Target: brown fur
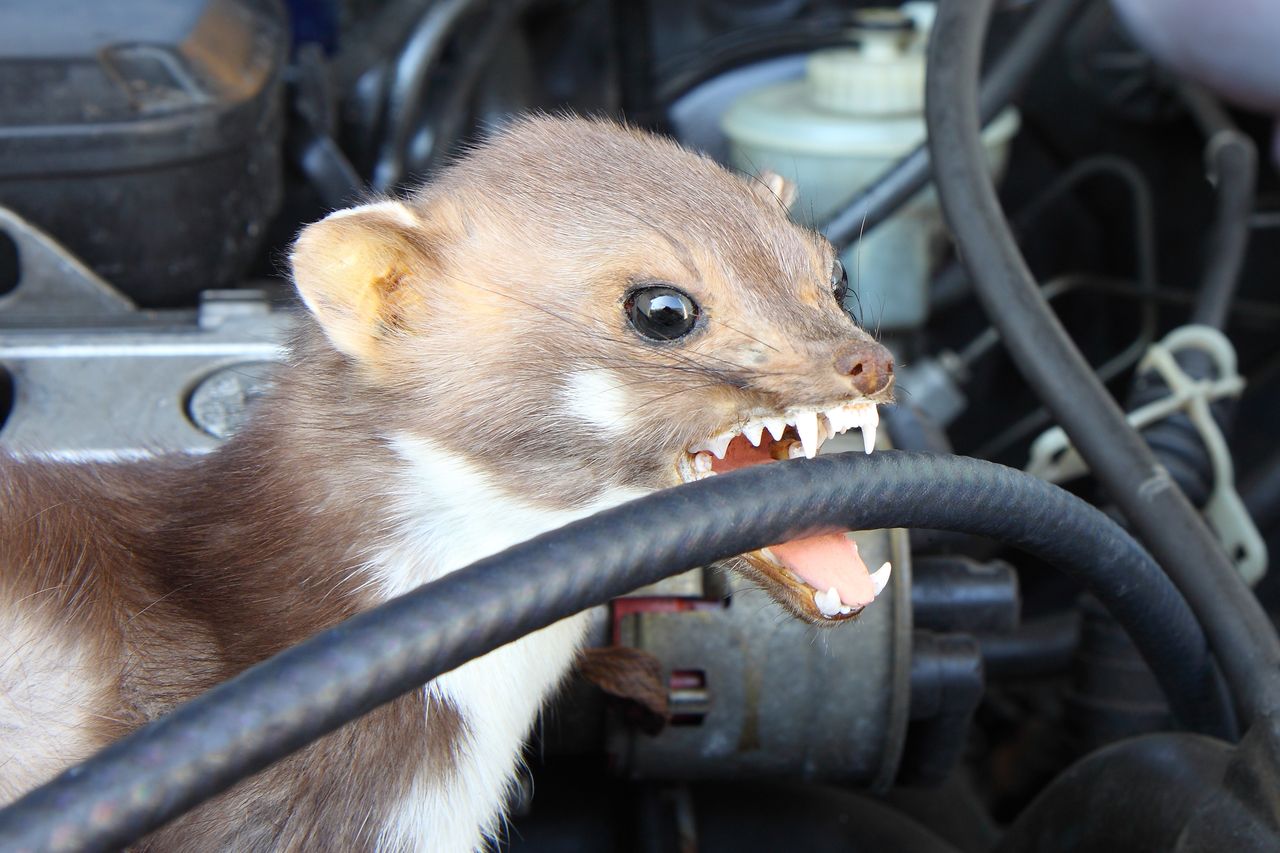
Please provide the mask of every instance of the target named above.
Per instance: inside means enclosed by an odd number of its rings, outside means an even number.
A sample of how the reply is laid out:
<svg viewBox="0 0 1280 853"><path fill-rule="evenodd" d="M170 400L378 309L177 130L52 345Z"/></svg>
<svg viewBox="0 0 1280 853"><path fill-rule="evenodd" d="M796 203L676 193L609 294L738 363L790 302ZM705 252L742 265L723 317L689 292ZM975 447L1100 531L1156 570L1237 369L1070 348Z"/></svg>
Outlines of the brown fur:
<svg viewBox="0 0 1280 853"><path fill-rule="evenodd" d="M368 430L355 431L346 421L368 406L354 405L340 417L324 418L328 407L311 405L304 424L293 406L322 389L304 382L278 390L276 405L266 404L251 428L205 461L94 468L0 462L5 532L0 541L0 602L57 615L63 630L85 641L99 671L110 674L94 714L100 723L83 734L93 750L255 663L355 613L371 601L355 591L362 578L353 571L380 534L377 490L352 491L372 467L390 464ZM450 707L425 708L422 694L413 694L375 711L153 835L140 849L311 850L368 849L380 826L379 815L405 791L422 758L439 775L450 770L453 734L462 723Z"/></svg>
<svg viewBox="0 0 1280 853"><path fill-rule="evenodd" d="M612 487L652 489L673 485L675 455L753 409L816 405L847 398L857 389L834 363L850 345L877 347L838 307L830 294L831 246L787 220L784 187L744 180L663 140L606 123L542 118L519 122L399 207L383 205L324 220L304 230L293 255L295 278L320 326L305 322L274 390L242 433L208 458L89 468L0 461L0 607L22 612L84 651L98 675L73 760L249 666L375 602L365 560L393 536L391 476L402 464L387 441L398 432L421 436L491 476L512 497L548 510L579 507ZM403 698L340 730L151 836L142 849L351 850L370 848L391 803L403 796L416 772L447 779L464 721L456 710L417 694ZM706 323L686 339L657 346L629 329L621 305L628 289L646 282L670 282L698 300ZM566 412L566 376L583 371L608 375L626 394L625 439Z"/></svg>

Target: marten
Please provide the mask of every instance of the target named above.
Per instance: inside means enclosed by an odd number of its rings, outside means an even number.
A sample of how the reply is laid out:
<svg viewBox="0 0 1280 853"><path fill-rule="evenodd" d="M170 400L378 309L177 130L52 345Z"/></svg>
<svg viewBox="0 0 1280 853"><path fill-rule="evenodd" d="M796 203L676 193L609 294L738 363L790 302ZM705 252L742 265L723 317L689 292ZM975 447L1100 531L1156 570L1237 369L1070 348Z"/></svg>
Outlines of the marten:
<svg viewBox="0 0 1280 853"><path fill-rule="evenodd" d="M843 308L848 279L830 243L787 216L794 190L774 174L744 178L668 140L602 120L536 117L513 121L406 198L373 200L304 227L291 252L292 276L306 311L273 386L241 431L213 453L104 466L0 459L0 803L9 802L174 706L324 628L520 541L644 494L747 465L816 454L825 438L859 426L869 453L875 442L876 406L893 396L893 358ZM542 705L572 666L586 626L580 613L470 662L273 765L137 843L141 851L478 850L496 838L524 743ZM735 562L796 616L822 625L852 619L885 586L890 566L869 573L850 538L837 533L774 546Z"/></svg>

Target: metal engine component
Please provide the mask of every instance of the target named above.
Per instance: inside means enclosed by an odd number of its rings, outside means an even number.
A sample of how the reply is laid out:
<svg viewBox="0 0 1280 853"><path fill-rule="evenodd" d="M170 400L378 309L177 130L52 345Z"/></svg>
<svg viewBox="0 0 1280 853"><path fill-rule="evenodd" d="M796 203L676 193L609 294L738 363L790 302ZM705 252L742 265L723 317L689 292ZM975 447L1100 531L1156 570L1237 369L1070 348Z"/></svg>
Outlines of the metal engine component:
<svg viewBox="0 0 1280 853"><path fill-rule="evenodd" d="M619 641L661 659L669 679L672 723L655 735L640 732L615 719L610 723L608 743L621 771L635 778L737 779L807 779L887 789L896 778L908 726L911 691L912 626L909 555L905 530L862 532L855 537L869 565L891 560L895 569L888 590L846 630L827 632L770 610L775 607L766 594L733 574L724 576L726 597L700 599L649 597L628 600L625 616L614 610Z"/></svg>
<svg viewBox="0 0 1280 853"><path fill-rule="evenodd" d="M269 363L279 359L292 316L290 311L274 310L262 291L206 291L198 311L141 311L52 240L12 212L0 208L0 231L17 246L20 274L16 288L0 299L0 368L10 376L13 397L7 418L0 407L0 446L18 455L70 461L119 461L143 458L165 452L208 452L238 426L249 400L266 386Z"/></svg>

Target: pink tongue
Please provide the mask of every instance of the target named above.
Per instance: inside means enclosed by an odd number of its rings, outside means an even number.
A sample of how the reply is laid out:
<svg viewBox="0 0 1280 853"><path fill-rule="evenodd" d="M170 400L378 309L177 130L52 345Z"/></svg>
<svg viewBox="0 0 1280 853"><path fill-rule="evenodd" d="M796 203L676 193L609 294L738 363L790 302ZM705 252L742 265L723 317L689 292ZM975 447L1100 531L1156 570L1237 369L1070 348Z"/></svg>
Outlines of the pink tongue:
<svg viewBox="0 0 1280 853"><path fill-rule="evenodd" d="M843 604L856 607L870 604L875 597L868 569L858 553L856 543L842 532L795 540L772 546L768 550L776 559L815 589L824 592L833 587L837 590Z"/></svg>

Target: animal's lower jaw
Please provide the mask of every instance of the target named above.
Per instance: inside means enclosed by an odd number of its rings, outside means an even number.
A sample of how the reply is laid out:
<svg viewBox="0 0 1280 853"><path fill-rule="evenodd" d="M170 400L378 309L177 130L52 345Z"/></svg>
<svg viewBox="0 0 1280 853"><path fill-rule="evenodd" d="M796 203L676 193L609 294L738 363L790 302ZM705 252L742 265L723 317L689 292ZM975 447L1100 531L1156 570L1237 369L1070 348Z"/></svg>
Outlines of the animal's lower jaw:
<svg viewBox="0 0 1280 853"><path fill-rule="evenodd" d="M753 575L770 594L797 617L816 624L829 625L856 618L886 587L891 575L891 564L887 562L874 572L868 572L857 551L857 546L852 536L847 534L827 534L847 538L847 547L851 550L850 573L865 575L871 586L870 595L855 603L847 603L848 594L843 596L835 586L829 584L823 590L810 583L778 559L774 552L777 548L765 548L743 555L748 574Z"/></svg>

